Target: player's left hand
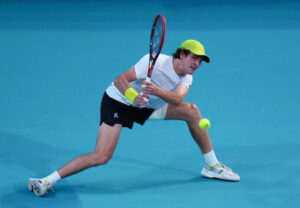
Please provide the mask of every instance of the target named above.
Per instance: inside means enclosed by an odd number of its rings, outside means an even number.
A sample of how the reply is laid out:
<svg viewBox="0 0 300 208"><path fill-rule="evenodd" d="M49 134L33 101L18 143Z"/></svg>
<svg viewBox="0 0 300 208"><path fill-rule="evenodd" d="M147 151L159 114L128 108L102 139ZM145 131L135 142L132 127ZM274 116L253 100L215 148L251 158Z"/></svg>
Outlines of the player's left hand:
<svg viewBox="0 0 300 208"><path fill-rule="evenodd" d="M156 95L158 90L159 90L159 88L151 82L142 81L144 82L141 82L145 85L147 86L143 88L142 87L142 91L144 94L151 95Z"/></svg>
<svg viewBox="0 0 300 208"><path fill-rule="evenodd" d="M150 98L147 94L144 94L143 97L140 93L135 99L134 104L141 106L145 106L147 105ZM145 98L148 100L143 99Z"/></svg>

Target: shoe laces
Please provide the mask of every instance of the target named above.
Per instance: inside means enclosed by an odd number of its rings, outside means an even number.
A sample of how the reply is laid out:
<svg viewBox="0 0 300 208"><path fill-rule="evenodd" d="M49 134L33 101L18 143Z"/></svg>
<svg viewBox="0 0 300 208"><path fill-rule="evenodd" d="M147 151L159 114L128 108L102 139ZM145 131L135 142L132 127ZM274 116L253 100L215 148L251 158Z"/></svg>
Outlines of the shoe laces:
<svg viewBox="0 0 300 208"><path fill-rule="evenodd" d="M233 171L231 169L223 164L220 163L220 166L228 170Z"/></svg>
<svg viewBox="0 0 300 208"><path fill-rule="evenodd" d="M50 182L47 180L43 179L44 185L46 189L46 193L49 193L47 191L48 189L52 191L52 192L56 192L55 191L52 187Z"/></svg>
<svg viewBox="0 0 300 208"><path fill-rule="evenodd" d="M223 164L221 164L220 162L218 163L217 164L213 166L209 166L207 163L206 165L210 168L220 167L232 172L232 170L228 167Z"/></svg>

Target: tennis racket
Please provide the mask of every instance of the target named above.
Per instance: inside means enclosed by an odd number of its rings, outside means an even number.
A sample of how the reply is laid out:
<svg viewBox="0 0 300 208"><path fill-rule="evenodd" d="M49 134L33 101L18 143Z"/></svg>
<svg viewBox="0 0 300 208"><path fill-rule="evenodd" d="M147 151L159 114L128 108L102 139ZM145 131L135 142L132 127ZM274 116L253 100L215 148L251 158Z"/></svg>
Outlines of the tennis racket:
<svg viewBox="0 0 300 208"><path fill-rule="evenodd" d="M162 49L164 41L166 28L166 23L165 18L162 14L158 14L155 19L153 23L151 32L150 41L150 45L149 62L147 75L146 80L146 82L150 82L153 69L155 65L155 63ZM148 102L149 100L146 98L143 99ZM142 85L142 88L146 87L146 85Z"/></svg>

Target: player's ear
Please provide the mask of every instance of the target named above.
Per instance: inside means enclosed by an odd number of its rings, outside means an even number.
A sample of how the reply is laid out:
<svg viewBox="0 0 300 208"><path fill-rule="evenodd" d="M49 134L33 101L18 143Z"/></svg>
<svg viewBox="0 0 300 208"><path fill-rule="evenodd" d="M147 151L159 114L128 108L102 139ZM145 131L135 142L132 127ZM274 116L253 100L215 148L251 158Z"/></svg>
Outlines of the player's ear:
<svg viewBox="0 0 300 208"><path fill-rule="evenodd" d="M181 58L179 59L182 59L186 56L182 53L184 52L181 52L179 57Z"/></svg>

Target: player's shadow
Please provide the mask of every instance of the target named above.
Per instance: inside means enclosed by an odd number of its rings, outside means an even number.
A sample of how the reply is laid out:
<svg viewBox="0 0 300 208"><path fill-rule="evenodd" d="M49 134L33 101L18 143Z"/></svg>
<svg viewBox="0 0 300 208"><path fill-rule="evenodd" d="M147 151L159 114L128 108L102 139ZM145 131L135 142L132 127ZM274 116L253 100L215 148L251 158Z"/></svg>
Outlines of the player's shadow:
<svg viewBox="0 0 300 208"><path fill-rule="evenodd" d="M182 167L178 167L178 160L188 160L193 157L191 153L176 159L167 164L162 164L121 156L116 156L115 160L124 165L130 165L130 168L136 167L136 173L141 172L137 175L128 177L124 179L114 179L114 175L109 180L96 178L93 182L86 182L82 181L80 184L72 183L72 188L76 189L78 193L93 194L98 194L102 195L109 194L125 194L133 192L149 192L163 189L167 189L168 192L177 191L181 192L183 191L172 187L178 187L178 186L191 184L192 185L199 184L203 189L207 189L205 183L228 183L228 181L215 180L215 181L202 177L199 170L194 171L193 168ZM68 193L70 188L68 185L59 185L55 187L59 191ZM197 157L198 152L194 153ZM144 170L145 166L147 170Z"/></svg>
<svg viewBox="0 0 300 208"><path fill-rule="evenodd" d="M153 190L157 190L158 191L162 189L162 188L170 190L172 193L172 187L174 187L191 183L197 183L201 182L202 183L209 181L199 176L191 179L177 179L171 180L166 179L156 180L152 179L147 181L137 180L133 178L129 179L126 179L126 182L119 181L118 185L114 180L103 182L94 182L79 184L72 184L72 188L66 185L61 185L56 187L56 190L65 193L72 191L72 189L76 189L78 193L102 195L121 194L125 194L133 192L145 192L143 191L149 192Z"/></svg>
<svg viewBox="0 0 300 208"><path fill-rule="evenodd" d="M81 207L79 199L77 194L85 193L93 195L98 194L124 194L134 192L148 192L157 191L163 189L169 192L174 192L178 191L177 187L188 184L194 185L199 183L199 191L212 189L217 185L228 183L224 181L210 180L201 177L199 172L183 167L178 167L178 160L187 161L200 155L196 154L194 155L187 154L177 158L165 165L153 163L121 156L117 156L115 159L123 164L133 164L138 167L150 167L145 170L140 171L140 174L119 180L116 181L112 178L108 180L96 179L91 182L85 182L69 185L68 180L64 180L55 187L55 190L61 194L51 193L41 201L26 189L26 182L27 176L24 176L24 181L10 179L11 183L9 190L14 190L7 193L2 188L0 199L1 207L30 207L41 206L46 207L57 203L57 207L69 205L73 207ZM293 177L293 173L299 169L295 165L299 159L299 152L300 144L270 144L217 148L222 161L236 169L242 178L241 184L254 191L259 187L270 190L285 188L295 190L295 185L291 189L291 185L288 179ZM22 167L16 171L26 169L32 171L38 176L47 174L52 169L48 164L66 156L70 156L70 151L63 149L54 148L42 142L7 133L0 132L0 165L4 168L8 168L12 164L16 167ZM262 180L256 175L272 175L273 180ZM10 175L5 175L5 171L0 171L1 178L10 178ZM231 189L233 185L224 185L222 189ZM208 186L206 183L213 184ZM230 164L227 163L227 157ZM282 180L283 177L288 180Z"/></svg>
<svg viewBox="0 0 300 208"><path fill-rule="evenodd" d="M139 166L145 166L149 167L146 171L142 171L137 175L120 180L109 179L109 180L96 179L92 182L83 182L80 184L72 184L72 188L65 185L56 186L63 192L71 192L73 187L78 193L97 194L121 194L133 192L149 192L163 189L169 192L174 192L179 191L175 188L182 185L190 184L193 185L197 184L197 191L202 191L213 190L219 185L222 189L230 191L233 187L232 182L207 179L200 176L200 172L184 167L178 169L178 160L183 160L187 161L198 155L195 152L195 155L187 155L177 158L166 165L156 164L151 162L119 156L116 160L129 164ZM260 187L271 192L275 189L287 188L294 190L296 186L292 187L289 181L289 177L293 175L290 170L297 169L293 164L299 160L299 155L298 151L300 144L264 144L260 145L238 146L217 148L221 158L224 158L223 162L231 167L239 173L241 177L241 181L237 186L245 186L250 190L256 191L258 187ZM272 180L266 180L256 176L272 175ZM284 157L279 153L284 151ZM286 160L290 161L287 164ZM284 178L287 180L282 180Z"/></svg>

